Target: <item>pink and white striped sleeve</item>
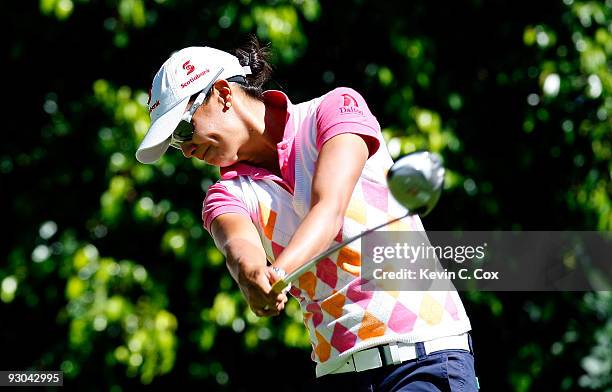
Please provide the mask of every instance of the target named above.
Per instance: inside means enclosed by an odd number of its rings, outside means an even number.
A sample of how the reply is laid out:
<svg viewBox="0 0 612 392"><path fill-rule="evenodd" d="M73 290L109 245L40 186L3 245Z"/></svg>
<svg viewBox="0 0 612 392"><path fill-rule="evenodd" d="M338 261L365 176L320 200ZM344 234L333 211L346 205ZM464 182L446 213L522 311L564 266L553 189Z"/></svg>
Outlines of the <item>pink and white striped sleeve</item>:
<svg viewBox="0 0 612 392"><path fill-rule="evenodd" d="M218 182L209 187L203 203L202 216L203 226L212 236L211 229L211 225L214 219L219 216L226 213L238 213L246 216L252 219L243 201L236 196L230 193L224 185Z"/></svg>

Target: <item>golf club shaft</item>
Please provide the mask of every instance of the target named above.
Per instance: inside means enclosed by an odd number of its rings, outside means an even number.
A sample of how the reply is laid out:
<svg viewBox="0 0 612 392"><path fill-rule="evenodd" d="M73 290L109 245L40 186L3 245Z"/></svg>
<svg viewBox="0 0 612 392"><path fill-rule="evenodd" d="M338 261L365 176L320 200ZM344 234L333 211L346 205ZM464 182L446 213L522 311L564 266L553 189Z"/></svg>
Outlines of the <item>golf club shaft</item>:
<svg viewBox="0 0 612 392"><path fill-rule="evenodd" d="M404 215L381 224L365 231L346 240L331 247L327 250L313 258L292 272L288 274L283 278L274 283L272 287L272 292L279 293L300 276L314 265L350 243L374 231L413 214L409 211Z"/></svg>

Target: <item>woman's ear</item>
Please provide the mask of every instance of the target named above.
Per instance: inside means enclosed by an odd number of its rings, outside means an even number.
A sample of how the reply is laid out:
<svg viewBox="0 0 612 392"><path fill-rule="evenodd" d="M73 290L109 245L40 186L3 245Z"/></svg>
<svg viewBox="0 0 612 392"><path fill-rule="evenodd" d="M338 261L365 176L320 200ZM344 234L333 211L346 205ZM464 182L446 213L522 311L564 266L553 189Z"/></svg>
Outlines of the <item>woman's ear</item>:
<svg viewBox="0 0 612 392"><path fill-rule="evenodd" d="M220 91L220 95L224 102L231 102L232 96L232 92L230 88L228 87L222 87Z"/></svg>
<svg viewBox="0 0 612 392"><path fill-rule="evenodd" d="M226 102L228 96L231 96L232 92L231 88L226 80L222 79L219 79L221 80L216 81L214 85L215 90L217 90L219 95L219 96L223 102Z"/></svg>

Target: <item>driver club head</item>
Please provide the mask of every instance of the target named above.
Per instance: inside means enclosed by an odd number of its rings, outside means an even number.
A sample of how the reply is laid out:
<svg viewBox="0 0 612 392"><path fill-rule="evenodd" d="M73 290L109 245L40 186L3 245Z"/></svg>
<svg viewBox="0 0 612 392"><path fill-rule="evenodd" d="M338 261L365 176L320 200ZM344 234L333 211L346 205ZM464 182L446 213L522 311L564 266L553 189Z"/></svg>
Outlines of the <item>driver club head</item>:
<svg viewBox="0 0 612 392"><path fill-rule="evenodd" d="M418 214L421 218L428 214L436 204L440 196L443 186L445 169L442 164L441 158L437 155L427 151L418 151L409 154L396 161L389 170L387 174L387 182L391 193L396 200L413 214Z"/></svg>

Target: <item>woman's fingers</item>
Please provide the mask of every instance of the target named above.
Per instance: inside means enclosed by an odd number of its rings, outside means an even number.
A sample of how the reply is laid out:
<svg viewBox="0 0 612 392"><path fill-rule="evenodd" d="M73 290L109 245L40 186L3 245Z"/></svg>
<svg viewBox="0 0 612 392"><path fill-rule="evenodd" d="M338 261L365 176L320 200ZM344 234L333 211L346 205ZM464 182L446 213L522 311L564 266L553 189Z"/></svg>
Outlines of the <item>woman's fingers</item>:
<svg viewBox="0 0 612 392"><path fill-rule="evenodd" d="M263 306L265 307L255 308L251 307L251 310L259 317L267 317L276 316L280 314L281 308L279 311L279 309L275 307L271 307L268 305Z"/></svg>
<svg viewBox="0 0 612 392"><path fill-rule="evenodd" d="M264 301L254 301L250 303L251 310L259 317L265 317L276 316L280 314L284 309L285 305L288 300L287 296L284 294L279 294L272 296L266 296Z"/></svg>
<svg viewBox="0 0 612 392"><path fill-rule="evenodd" d="M276 309L277 309L279 313L284 310L285 305L286 301L282 302L276 304Z"/></svg>
<svg viewBox="0 0 612 392"><path fill-rule="evenodd" d="M282 302L283 306L288 300L288 298L285 293L281 293L277 295L276 295L274 299L274 300L277 305Z"/></svg>

